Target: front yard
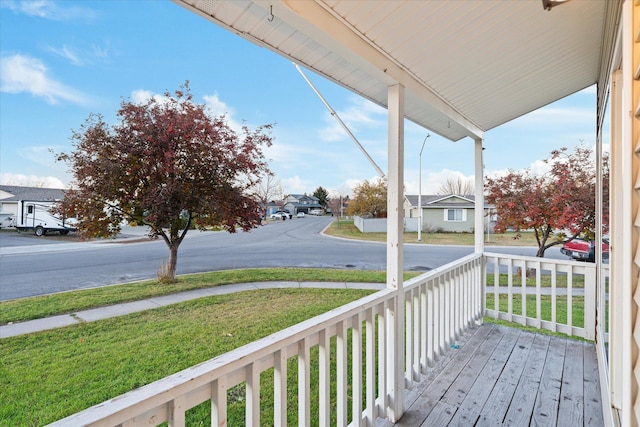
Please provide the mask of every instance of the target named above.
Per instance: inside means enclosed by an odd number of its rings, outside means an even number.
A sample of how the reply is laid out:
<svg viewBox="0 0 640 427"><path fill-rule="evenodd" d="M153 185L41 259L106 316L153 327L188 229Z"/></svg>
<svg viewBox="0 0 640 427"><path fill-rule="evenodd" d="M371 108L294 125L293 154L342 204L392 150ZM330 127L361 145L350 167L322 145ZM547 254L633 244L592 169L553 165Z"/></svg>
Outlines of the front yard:
<svg viewBox="0 0 640 427"><path fill-rule="evenodd" d="M418 243L417 236L417 232L405 232L403 238L404 243L447 245L474 245L474 233L422 233L422 240ZM339 220L333 222L325 232L327 234L332 236L362 240L384 242L386 241L386 233L382 232L378 233L361 233L355 226L352 220ZM537 247L537 243L533 232L509 232L498 234L485 234L485 246L532 246Z"/></svg>

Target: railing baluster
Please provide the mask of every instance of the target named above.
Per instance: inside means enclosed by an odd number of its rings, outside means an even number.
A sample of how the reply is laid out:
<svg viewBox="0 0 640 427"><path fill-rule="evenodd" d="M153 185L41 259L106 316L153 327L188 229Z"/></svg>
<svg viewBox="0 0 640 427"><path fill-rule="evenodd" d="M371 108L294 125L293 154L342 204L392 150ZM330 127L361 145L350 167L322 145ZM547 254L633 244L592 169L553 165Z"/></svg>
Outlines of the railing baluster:
<svg viewBox="0 0 640 427"><path fill-rule="evenodd" d="M326 328L319 332L319 426L330 426L330 406L331 402L330 393L330 338Z"/></svg>
<svg viewBox="0 0 640 427"><path fill-rule="evenodd" d="M246 403L245 414L246 426L260 425L260 374L255 365L252 363L246 366Z"/></svg>
<svg viewBox="0 0 640 427"><path fill-rule="evenodd" d="M185 396L183 395L172 400L169 404L169 414L168 427L185 427Z"/></svg>
<svg viewBox="0 0 640 427"><path fill-rule="evenodd" d="M527 286L527 268L526 261L523 260L521 265L521 291L522 295L521 302L521 312L523 320L522 324L526 325L527 311L527 301L528 297Z"/></svg>
<svg viewBox="0 0 640 427"><path fill-rule="evenodd" d="M427 361L428 367L433 367L435 363L436 342L437 330L435 318L436 313L434 298L435 300L433 280L429 280L427 283L427 292L426 296L427 300L427 311L425 314L427 319L425 331L426 336L427 356Z"/></svg>
<svg viewBox="0 0 640 427"><path fill-rule="evenodd" d="M227 390L225 377L222 377L212 382L212 396L211 400L212 408L212 425L223 426L227 426Z"/></svg>
<svg viewBox="0 0 640 427"><path fill-rule="evenodd" d="M427 341L428 337L428 328L429 322L427 302L427 283L420 284L420 323L421 327L420 332L420 372L425 373L428 367L429 350L429 345Z"/></svg>
<svg viewBox="0 0 640 427"><path fill-rule="evenodd" d="M366 389L365 412L366 426L371 427L374 425L376 418L376 407L375 403L376 399L375 393L376 377L375 369L376 365L375 348L375 308L369 308L365 314L365 327L366 353L365 351L366 359Z"/></svg>
<svg viewBox="0 0 640 427"><path fill-rule="evenodd" d="M541 264L538 260L535 264L536 268L536 313L537 327L540 328L542 327L541 299Z"/></svg>
<svg viewBox="0 0 640 427"><path fill-rule="evenodd" d="M418 381L420 377L420 364L421 342L420 343L422 325L420 311L420 287L415 287L412 291L413 318L415 323L413 333L413 345L412 381Z"/></svg>
<svg viewBox="0 0 640 427"><path fill-rule="evenodd" d="M336 379L337 383L337 426L347 426L347 340L347 330L345 322L343 321L338 323L337 328L336 353L336 367L337 375Z"/></svg>
<svg viewBox="0 0 640 427"><path fill-rule="evenodd" d="M438 326L438 356L443 356L447 349L445 347L447 339L445 335L446 331L446 318L447 318L445 302L444 281L444 276L439 276L436 280L437 286L438 302L437 316Z"/></svg>
<svg viewBox="0 0 640 427"><path fill-rule="evenodd" d="M513 321L513 260L508 258L507 263L507 280L508 302L508 308L507 312L509 317L509 321Z"/></svg>
<svg viewBox="0 0 640 427"><path fill-rule="evenodd" d="M444 347L442 350L443 355L450 349L452 336L452 322L453 314L451 308L451 291L449 271L442 276L443 280L441 284L444 297L444 301L443 305L444 309L445 324L444 337Z"/></svg>
<svg viewBox="0 0 640 427"><path fill-rule="evenodd" d="M499 263L500 259L496 255L494 266L494 310L496 314L500 312L499 305L499 296L500 278L500 274Z"/></svg>
<svg viewBox="0 0 640 427"><path fill-rule="evenodd" d="M308 340L305 336L298 344L298 426L305 427L310 425L310 415L309 411L310 405L310 350Z"/></svg>
<svg viewBox="0 0 640 427"><path fill-rule="evenodd" d="M286 426L287 422L287 359L286 350L277 350L274 355L274 425L281 426Z"/></svg>
<svg viewBox="0 0 640 427"><path fill-rule="evenodd" d="M415 328L413 304L413 290L410 289L405 292L410 295L405 296L405 331L406 329L405 338L405 364L404 368L405 376L405 382L407 386L410 386L413 380L413 376L412 371L413 371L414 341L413 332Z"/></svg>
<svg viewBox="0 0 640 427"><path fill-rule="evenodd" d="M359 312L353 317L352 334L352 349L351 347L352 358L352 425L357 427L361 426L362 420L362 388L363 384L362 380L362 319Z"/></svg>
<svg viewBox="0 0 640 427"><path fill-rule="evenodd" d="M388 397L389 395L387 387L387 355L386 351L387 343L386 324L387 322L386 317L388 309L389 300L385 300L378 309L377 318L378 348L378 374L377 378L378 382L378 402L377 406L378 410L378 416L386 417L387 409L389 402Z"/></svg>
<svg viewBox="0 0 640 427"><path fill-rule="evenodd" d="M574 268L570 267L567 273L567 324L569 328L569 332L573 330L573 269Z"/></svg>
<svg viewBox="0 0 640 427"><path fill-rule="evenodd" d="M551 320L552 324L553 332L557 332L557 275L556 268L555 264L552 264L551 277Z"/></svg>

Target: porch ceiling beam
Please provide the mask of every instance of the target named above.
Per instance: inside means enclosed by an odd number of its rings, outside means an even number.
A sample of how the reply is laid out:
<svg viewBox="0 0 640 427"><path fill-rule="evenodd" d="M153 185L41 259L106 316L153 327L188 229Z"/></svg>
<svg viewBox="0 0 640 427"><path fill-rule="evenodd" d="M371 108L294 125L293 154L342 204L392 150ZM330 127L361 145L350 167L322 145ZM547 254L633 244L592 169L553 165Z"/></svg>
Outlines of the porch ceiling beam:
<svg viewBox="0 0 640 427"><path fill-rule="evenodd" d="M359 33L350 24L334 14L330 8L324 7L322 2L310 1L280 0L281 7L273 7L273 13L278 14L290 25L319 43L327 47L361 69L372 75L388 86L398 83L427 102L451 120L465 129L468 136L474 139L484 139L484 131L443 99L426 84L395 60ZM274 3L271 2L257 1L267 9ZM313 69L312 64L304 64Z"/></svg>

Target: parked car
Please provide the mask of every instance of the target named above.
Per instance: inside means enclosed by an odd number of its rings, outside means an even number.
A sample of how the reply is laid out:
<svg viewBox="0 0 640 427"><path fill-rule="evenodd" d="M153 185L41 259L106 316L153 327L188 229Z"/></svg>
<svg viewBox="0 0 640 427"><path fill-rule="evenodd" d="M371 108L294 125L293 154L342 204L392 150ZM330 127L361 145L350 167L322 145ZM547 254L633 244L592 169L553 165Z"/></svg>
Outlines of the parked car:
<svg viewBox="0 0 640 427"><path fill-rule="evenodd" d="M285 217L285 219L290 219L292 218L292 214L287 211L278 211L275 213L280 213L281 215Z"/></svg>
<svg viewBox="0 0 640 427"><path fill-rule="evenodd" d="M296 216L298 217L296 218L303 218L305 217L305 213L303 212L298 212Z"/></svg>
<svg viewBox="0 0 640 427"><path fill-rule="evenodd" d="M281 219L283 220L290 219L293 217L292 216L289 212L283 211L277 211L273 213L270 216L271 219Z"/></svg>
<svg viewBox="0 0 640 427"><path fill-rule="evenodd" d="M595 262L595 241L589 241L578 238L571 240L564 243L561 249L561 253L577 260L592 262ZM609 258L609 241L603 238L602 248L603 258Z"/></svg>
<svg viewBox="0 0 640 427"><path fill-rule="evenodd" d="M312 215L321 216L322 214L322 210L320 209L311 209L310 211L309 209L309 214Z"/></svg>

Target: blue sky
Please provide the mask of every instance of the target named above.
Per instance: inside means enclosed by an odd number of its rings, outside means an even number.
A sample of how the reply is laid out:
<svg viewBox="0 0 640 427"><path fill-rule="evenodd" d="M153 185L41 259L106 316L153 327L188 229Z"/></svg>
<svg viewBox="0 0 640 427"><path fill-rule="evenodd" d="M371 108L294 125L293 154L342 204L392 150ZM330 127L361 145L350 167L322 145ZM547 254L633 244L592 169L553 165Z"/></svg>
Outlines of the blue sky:
<svg viewBox="0 0 640 427"><path fill-rule="evenodd" d="M196 102L208 104L217 114L226 114L232 126L276 123L273 146L266 151L272 171L281 182L285 193L312 193L318 186L347 195L358 182L376 177L376 172L289 61L264 48L258 47L167 0L37 1L0 0L0 184L67 187L71 180L64 164L55 162L53 152L71 151L70 130L78 129L91 112L103 114L108 122L115 123L115 113L123 99L137 99L174 90L188 79ZM595 86L486 133L484 159L485 173L491 174L508 169L538 168L553 149L582 144L593 148L595 142ZM380 167L386 171L387 114L385 110L306 70L308 76ZM430 133L422 157L423 194L435 193L446 178L473 177L473 141L467 139L454 143ZM428 131L408 122L405 127L405 187L408 194L418 194L419 150Z"/></svg>

